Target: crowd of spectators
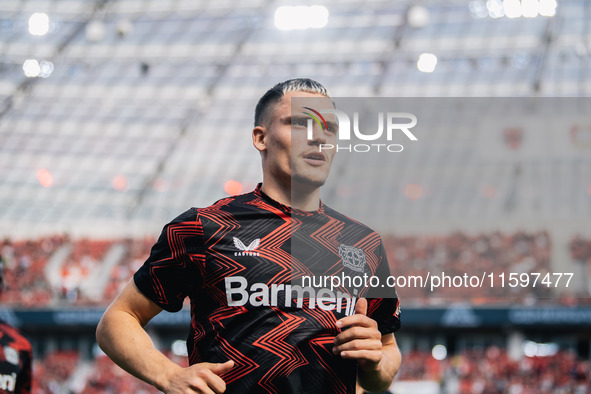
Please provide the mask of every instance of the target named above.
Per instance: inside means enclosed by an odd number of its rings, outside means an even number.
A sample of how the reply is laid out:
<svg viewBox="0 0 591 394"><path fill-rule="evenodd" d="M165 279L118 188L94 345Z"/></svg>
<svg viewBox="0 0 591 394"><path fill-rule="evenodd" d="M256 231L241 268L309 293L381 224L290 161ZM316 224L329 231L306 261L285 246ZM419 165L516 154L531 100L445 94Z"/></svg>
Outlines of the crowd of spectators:
<svg viewBox="0 0 591 394"><path fill-rule="evenodd" d="M406 304L435 304L447 302L451 300L469 301L473 304L518 302L535 303L538 298L555 296L551 287L545 286L520 286L512 287L499 285L499 275L505 274L506 281L511 273L540 273L542 277L550 271L551 243L548 233L543 231L529 233L519 232L509 234L496 232L471 235L457 232L450 235L434 236L404 236L388 235L383 237L384 245L390 264L392 274L396 276L419 276L423 278L438 276L456 277L477 276L480 281L485 278L483 285L476 287L464 281L462 286L442 285L431 290L430 286L411 285L397 288L399 296L404 299ZM491 276L495 282L497 286L490 286ZM425 279L424 284L430 284Z"/></svg>
<svg viewBox="0 0 591 394"><path fill-rule="evenodd" d="M115 240L101 240L81 239L72 243L72 249L68 257L61 267L61 278L60 297L68 301L68 303L85 303L85 295L83 291L83 286L93 271L100 268L100 264L103 259Z"/></svg>
<svg viewBox="0 0 591 394"><path fill-rule="evenodd" d="M119 367L105 355L100 355L94 361L92 367L92 373L88 374L88 377L83 389L79 393L92 394L116 394L123 393L146 394L156 394L161 392L148 384L134 377L123 370Z"/></svg>
<svg viewBox="0 0 591 394"><path fill-rule="evenodd" d="M102 394L135 393L140 394L161 393L153 387L125 372L105 355L100 355L94 360L92 368L94 372L90 374L85 386L81 393L96 394ZM189 365L187 356L178 356L169 351L163 353L170 359L178 365L185 367Z"/></svg>
<svg viewBox="0 0 591 394"><path fill-rule="evenodd" d="M34 381L33 394L50 394L73 393L96 394L119 394L123 393L146 394L158 394L159 390L127 373L102 353L89 363L82 363L77 352L73 351L60 351L50 353L43 359L34 361ZM166 356L179 365L186 367L188 363L187 357L175 355L171 352L165 352ZM80 379L72 379L78 367L83 369Z"/></svg>
<svg viewBox="0 0 591 394"><path fill-rule="evenodd" d="M588 264L589 267L591 267L591 239L585 239L579 235L574 236L570 243L570 250L572 259L579 262Z"/></svg>
<svg viewBox="0 0 591 394"><path fill-rule="evenodd" d="M552 246L550 237L546 231L508 233L494 232L478 234L455 233L435 236L408 236L388 235L382 236L393 276L418 276L425 278L444 274L449 277L478 276L479 280L486 279L482 287L465 286L457 287L446 285L431 289L426 281L424 287L409 283L405 286L397 286L399 296L404 299L406 305L431 305L444 304L454 300L469 301L474 305L515 303L536 304L541 299L553 300L567 303L568 295L560 293L551 286L500 286L500 275L505 274L506 282L510 273L539 273L542 277L547 273L551 273L550 262ZM19 241L4 240L0 251L5 267L5 287L1 300L5 304L21 306L46 306L53 302L80 305L90 305L83 291L84 285L93 271L101 269L101 263L110 248L116 244L124 245L124 256L110 271L109 279L102 291L102 299L97 302L104 306L113 299L146 259L156 238L151 237L107 240L71 240L66 236L53 236L35 240ZM45 275L45 266L57 249L67 243L71 243L71 251L61 266L59 285L52 287ZM581 262L591 268L591 240L577 236L569 243L573 261ZM493 278L495 286L488 285ZM581 302L579 297L574 303Z"/></svg>
<svg viewBox="0 0 591 394"><path fill-rule="evenodd" d="M578 291L573 296L572 304L578 305L583 304L591 305L591 238L585 238L579 235L575 235L571 240L569 245L571 258L573 263L573 268L581 278L578 278Z"/></svg>
<svg viewBox="0 0 591 394"><path fill-rule="evenodd" d="M403 355L404 361L396 380L428 380L438 382L445 392L456 392L476 394L485 393L535 394L553 393L586 394L591 386L591 365L589 360L583 360L571 351L560 351L548 356L523 357L516 360L511 359L506 350L493 346L488 347L464 350L441 361L435 360L429 352L413 351Z"/></svg>
<svg viewBox="0 0 591 394"><path fill-rule="evenodd" d="M143 237L145 238L127 239L123 241L125 248L125 254L120 263L111 269L110 278L109 282L105 287L103 299L107 301L115 299L115 297L145 261L149 255L150 250L156 239L152 237Z"/></svg>
<svg viewBox="0 0 591 394"><path fill-rule="evenodd" d="M49 305L53 295L52 288L45 275L45 268L49 259L57 249L69 240L67 236L56 235L49 237L45 237L33 240L15 241L4 239L0 252L0 259L4 265L4 286L0 298L2 304L20 305L27 307Z"/></svg>
<svg viewBox="0 0 591 394"><path fill-rule="evenodd" d="M415 350L403 353L403 363L395 381L433 381L439 384L443 392L479 394L483 393L538 394L562 393L585 394L591 386L591 364L589 360L583 360L571 351L558 351L554 354L543 357L539 356L511 359L505 349L494 346L483 348L476 348L460 351L442 360L436 360L429 352ZM104 355L98 355L91 365L82 383L78 382L78 387L74 387L71 377L79 363L78 353L70 351L66 351L50 353L45 359L34 362L34 394L53 393L117 394L122 393L155 394L159 391L122 370ZM187 356L175 356L169 352L165 354L175 362L182 366L188 366Z"/></svg>
<svg viewBox="0 0 591 394"><path fill-rule="evenodd" d="M71 392L69 388L71 377L78 365L79 359L78 353L74 351L56 351L48 354L42 359L34 359L33 370L33 394L49 394L66 393Z"/></svg>

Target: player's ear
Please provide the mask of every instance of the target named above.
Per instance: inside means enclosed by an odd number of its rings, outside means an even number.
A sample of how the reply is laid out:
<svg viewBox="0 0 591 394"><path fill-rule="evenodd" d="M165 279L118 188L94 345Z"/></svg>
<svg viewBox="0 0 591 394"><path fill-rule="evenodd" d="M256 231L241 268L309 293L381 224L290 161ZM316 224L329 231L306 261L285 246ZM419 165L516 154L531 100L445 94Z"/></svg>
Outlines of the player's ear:
<svg viewBox="0 0 591 394"><path fill-rule="evenodd" d="M253 144L256 149L260 152L266 151L267 147L266 146L266 129L262 126L255 126L252 133Z"/></svg>

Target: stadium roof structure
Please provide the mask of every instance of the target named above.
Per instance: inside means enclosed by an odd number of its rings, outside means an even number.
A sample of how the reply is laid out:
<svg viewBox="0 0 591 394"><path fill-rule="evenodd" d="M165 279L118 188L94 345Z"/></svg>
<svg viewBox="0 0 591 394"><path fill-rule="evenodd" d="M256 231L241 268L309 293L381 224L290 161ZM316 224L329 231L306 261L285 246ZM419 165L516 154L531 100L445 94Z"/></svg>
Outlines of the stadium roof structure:
<svg viewBox="0 0 591 394"><path fill-rule="evenodd" d="M586 0L540 1L460 0L322 1L329 15L325 28L281 30L273 23L276 8L293 4L282 1L178 0L61 0L0 1L0 234L19 237L64 231L76 234L108 235L151 232L190 206L204 206L226 195L226 181L238 179L246 192L261 179L260 161L250 139L255 102L273 83L297 76L307 76L323 82L336 97L589 97L591 90L591 4ZM542 178L548 169L566 189L551 196L567 207L573 193L574 207L565 216L588 217L591 210L590 156L580 155L573 159L553 161L548 168L535 163L524 164L519 173ZM498 163L486 170L501 180L496 191L512 190L516 166ZM452 188L439 197L447 212L461 212L466 205L466 190ZM478 164L451 158L431 163L435 167L472 172L468 176L479 179ZM497 213L489 199L469 199L475 212ZM422 54L431 54L432 73L417 63ZM413 215L404 197L396 200L401 214ZM30 17L36 13L46 13L40 28ZM411 165L398 175L412 183ZM443 181L440 173L432 173L430 179ZM537 10L524 8L535 3ZM338 171L333 183L339 184Z"/></svg>

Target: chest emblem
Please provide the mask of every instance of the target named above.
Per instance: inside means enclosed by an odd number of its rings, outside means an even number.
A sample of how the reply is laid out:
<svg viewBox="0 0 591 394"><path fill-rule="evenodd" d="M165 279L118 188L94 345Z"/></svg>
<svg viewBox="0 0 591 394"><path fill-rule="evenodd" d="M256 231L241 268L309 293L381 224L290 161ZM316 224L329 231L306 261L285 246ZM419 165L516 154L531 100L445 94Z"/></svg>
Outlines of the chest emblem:
<svg viewBox="0 0 591 394"><path fill-rule="evenodd" d="M260 244L260 238L255 239L247 246L239 239L237 237L233 237L234 246L239 250L233 253L236 256L259 256L259 254L256 250Z"/></svg>
<svg viewBox="0 0 591 394"><path fill-rule="evenodd" d="M342 244L340 244L339 249L339 254L343 262L343 266L357 272L364 272L364 268L366 263L366 258L363 250L355 247Z"/></svg>

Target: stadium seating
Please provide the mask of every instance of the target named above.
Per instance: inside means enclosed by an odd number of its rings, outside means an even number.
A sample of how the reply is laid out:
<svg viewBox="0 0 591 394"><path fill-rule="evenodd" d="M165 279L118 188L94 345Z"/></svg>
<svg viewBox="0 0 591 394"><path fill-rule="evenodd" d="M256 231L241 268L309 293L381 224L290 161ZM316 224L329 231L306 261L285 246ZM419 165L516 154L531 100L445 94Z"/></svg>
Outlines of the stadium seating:
<svg viewBox="0 0 591 394"><path fill-rule="evenodd" d="M384 243L390 264L392 274L398 276L419 275L423 277L444 273L449 276L478 275L484 273L497 275L512 272L538 272L544 274L550 271L551 243L548 233L542 231L533 233L520 232L505 234L498 232L471 235L457 232L450 235L434 236L402 236L388 235L384 237ZM558 296L549 288L515 287L508 290L509 286L493 288L485 286L483 288L442 286L434 291L416 286L397 289L400 297L407 303L435 304L442 303L441 299L460 301L469 300L476 304L506 303L523 302L545 296Z"/></svg>
<svg viewBox="0 0 591 394"><path fill-rule="evenodd" d="M560 351L553 355L545 357L525 357L519 360L511 360L505 349L492 346L484 348L477 348L461 351L441 361L435 360L430 353L422 351L412 351L403 355L404 361L396 381L419 380L428 380L441 382L441 386L449 392L476 393L586 393L591 383L591 370L589 362L578 357L573 352L565 351Z"/></svg>
<svg viewBox="0 0 591 394"><path fill-rule="evenodd" d="M0 253L4 266L4 287L0 299L3 304L29 306L41 306L48 305L53 297L53 291L45 273L46 264L53 253L69 239L65 236L56 235L32 240L12 241L8 238L3 241Z"/></svg>
<svg viewBox="0 0 591 394"><path fill-rule="evenodd" d="M54 236L24 241L3 240L2 256L5 266L5 288L0 298L4 304L13 306L88 305L108 305L147 258L151 247L156 242L154 237L125 238L106 240L93 240L89 239L71 240L66 236ZM426 236L403 236L391 234L383 236L384 244L392 274L396 276L426 275L444 272L448 275L458 275L485 272L497 275L504 272L550 272L553 241L547 231L523 232L509 233L496 232L471 234L458 232L448 235ZM573 305L589 303L589 293L569 294L542 287L537 289L519 286L508 290L500 288L480 292L470 288L438 288L433 293L424 288L408 286L397 290L406 305L439 305L445 300L469 300L476 305L540 302L538 298L549 297L545 302ZM90 298L84 290L95 276L90 273L102 270L104 256L115 244L123 247L123 253L109 271L107 279L100 289L98 299ZM591 271L591 240L577 234L569 243L572 261L584 264ZM67 251L62 261L58 261L59 279L54 282L48 279L48 262L62 246Z"/></svg>
<svg viewBox="0 0 591 394"><path fill-rule="evenodd" d="M68 382L77 367L79 360L79 356L77 352L73 351L56 351L48 354L41 360L34 360L33 373L33 393L37 394L48 393L61 393L69 391Z"/></svg>
<svg viewBox="0 0 591 394"><path fill-rule="evenodd" d="M94 361L91 367L92 373L88 374L86 383L81 393L97 394L110 393L140 393L144 394L159 393L160 391L128 374L115 364L107 357L103 355L97 357Z"/></svg>
<svg viewBox="0 0 591 394"><path fill-rule="evenodd" d="M552 355L546 356L524 357L517 360L511 359L505 349L494 346L466 349L450 355L445 359L438 361L429 352L417 350L408 351L403 354L404 361L394 384L395 389L397 381L435 381L450 392L473 393L555 393L559 392L578 393L585 393L591 383L591 368L588 361L582 359L569 351L559 351ZM79 356L74 352L55 352L35 362L35 394L71 392L88 394L119 393L158 393L159 391L126 373L105 356L100 355L92 361L83 383L78 389L67 385L79 362ZM167 356L180 365L187 366L186 358L166 352Z"/></svg>

